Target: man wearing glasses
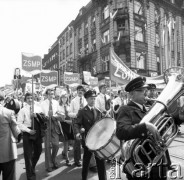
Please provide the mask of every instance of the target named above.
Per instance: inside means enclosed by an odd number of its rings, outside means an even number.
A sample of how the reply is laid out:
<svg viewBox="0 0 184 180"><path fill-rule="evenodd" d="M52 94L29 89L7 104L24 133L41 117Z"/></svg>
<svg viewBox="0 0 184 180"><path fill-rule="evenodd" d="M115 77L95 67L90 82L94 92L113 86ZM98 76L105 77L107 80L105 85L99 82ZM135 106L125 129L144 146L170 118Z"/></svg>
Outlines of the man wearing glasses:
<svg viewBox="0 0 184 180"><path fill-rule="evenodd" d="M145 98L147 95L147 89L148 85L146 83L146 78L141 76L136 78L131 81L126 85L125 90L126 91L128 92L130 97L130 101L126 106L122 106L119 111L117 119L117 127L116 134L118 138L118 139L127 141L132 139L141 138L143 139L147 137L148 131L151 133L156 141L159 141L161 138L157 129L156 126L149 122L141 123L140 122L145 115L147 110L146 111L145 105L146 101ZM154 166L149 174L150 176L149 180L157 179L158 180L163 180L167 179L166 176L166 167L162 166L162 163L161 166ZM145 176L139 177L137 177L133 172L129 174L128 172L125 172L128 180L145 180L149 178ZM163 159L163 165L165 162L163 157Z"/></svg>

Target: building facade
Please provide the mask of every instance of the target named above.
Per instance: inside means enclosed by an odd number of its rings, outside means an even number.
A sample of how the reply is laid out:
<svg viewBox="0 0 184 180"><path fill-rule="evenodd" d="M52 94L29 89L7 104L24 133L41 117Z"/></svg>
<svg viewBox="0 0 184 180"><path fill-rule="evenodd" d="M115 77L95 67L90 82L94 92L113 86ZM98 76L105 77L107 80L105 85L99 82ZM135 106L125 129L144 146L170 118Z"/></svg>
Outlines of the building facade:
<svg viewBox="0 0 184 180"><path fill-rule="evenodd" d="M54 43L48 51L48 54L45 54L42 60L42 69L46 69L58 71L59 65L59 54L58 52L59 48L59 44L57 40L55 43L54 41ZM58 79L58 85L59 83L59 77Z"/></svg>
<svg viewBox="0 0 184 180"><path fill-rule="evenodd" d="M74 48L75 50L74 41L74 30L72 25L73 23L73 21L72 21L57 38L59 46L59 65L60 73L61 85L65 85L63 83L64 76L64 72L73 72L74 70L73 63L75 58L74 55Z"/></svg>
<svg viewBox="0 0 184 180"><path fill-rule="evenodd" d="M87 5L81 8L75 20L72 21L59 36L57 40L59 45L58 51L59 55L59 67L61 70L61 80L63 77L63 72L66 71L78 72L82 75L82 71L90 71L92 75L97 77L101 80L109 76L110 47L114 49L116 53L129 68L141 75L148 76L156 76L162 74L167 68L175 66L184 66L184 5L183 0L91 0Z"/></svg>
<svg viewBox="0 0 184 180"><path fill-rule="evenodd" d="M167 68L175 66L184 66L184 19L183 12L184 5L182 0L121 0L107 1L93 0L80 10L78 15L74 22L75 38L75 44L76 48L75 55L78 63L78 70L81 74L82 71L91 71L93 75L98 77L100 80L109 75L109 58L110 60L109 48L112 47L124 63L131 69L141 75L148 76L156 76L163 73Z"/></svg>

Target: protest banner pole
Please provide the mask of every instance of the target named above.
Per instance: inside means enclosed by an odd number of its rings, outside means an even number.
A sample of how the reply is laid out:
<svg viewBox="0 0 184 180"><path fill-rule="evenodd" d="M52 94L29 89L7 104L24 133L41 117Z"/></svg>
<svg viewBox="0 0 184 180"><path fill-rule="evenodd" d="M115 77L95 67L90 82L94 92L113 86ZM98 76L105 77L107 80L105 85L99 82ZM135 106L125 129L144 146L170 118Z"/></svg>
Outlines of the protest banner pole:
<svg viewBox="0 0 184 180"><path fill-rule="evenodd" d="M33 85L34 85L33 81L34 77L32 73L32 112L31 113L33 116L34 110L34 86ZM33 127L32 127L34 131L34 117L32 117L32 123Z"/></svg>

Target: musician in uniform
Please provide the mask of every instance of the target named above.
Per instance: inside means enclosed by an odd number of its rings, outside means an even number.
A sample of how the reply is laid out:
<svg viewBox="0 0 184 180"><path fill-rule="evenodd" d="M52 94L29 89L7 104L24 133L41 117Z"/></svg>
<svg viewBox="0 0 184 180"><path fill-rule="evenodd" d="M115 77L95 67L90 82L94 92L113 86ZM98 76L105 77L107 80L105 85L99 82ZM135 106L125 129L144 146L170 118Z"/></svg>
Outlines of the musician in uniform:
<svg viewBox="0 0 184 180"><path fill-rule="evenodd" d="M17 122L19 127L23 133L23 145L24 155L26 170L27 179L30 180L36 180L35 168L41 154L42 150L42 139L39 132L38 133L38 129L36 133L35 125L33 128L33 119L35 115L33 114L32 109L32 100L33 102L32 94L30 93L26 93L25 96L25 105L19 112L17 118ZM38 112L41 112L41 108L40 111Z"/></svg>
<svg viewBox="0 0 184 180"><path fill-rule="evenodd" d="M84 128L85 132L84 136L85 138L89 130L97 120L101 119L102 114L101 113L95 106L96 91L90 90L88 90L84 95L85 99L86 97L87 104L83 109L79 110L79 112L77 116L77 118L74 124L74 131L76 135L76 137L79 141L81 138L81 132L80 134L81 127ZM83 156L82 173L82 180L87 180L89 164L90 164L90 160L93 154L86 146L84 141L84 152ZM106 176L105 161L96 157L95 156L96 161L99 179L100 180L105 180L107 179Z"/></svg>
<svg viewBox="0 0 184 180"><path fill-rule="evenodd" d="M141 138L146 138L147 136L148 131L152 133L153 136L156 141L160 141L162 139L161 138L157 129L156 126L149 122L143 123L140 124L140 122L145 115L146 113L145 102L146 104L145 98L147 94L147 89L148 85L146 83L146 78L144 77L139 76L131 81L126 85L125 90L129 93L130 97L130 102L126 105L121 107L118 114L117 121L117 127L116 134L118 138L118 139L127 141L132 139ZM166 176L166 167L158 166L154 166L151 171L149 180L158 180L158 179L162 180L167 179ZM147 177L136 177L134 173L130 174L127 172L125 172L127 176L128 180L145 180L149 178ZM164 157L163 160L164 162Z"/></svg>

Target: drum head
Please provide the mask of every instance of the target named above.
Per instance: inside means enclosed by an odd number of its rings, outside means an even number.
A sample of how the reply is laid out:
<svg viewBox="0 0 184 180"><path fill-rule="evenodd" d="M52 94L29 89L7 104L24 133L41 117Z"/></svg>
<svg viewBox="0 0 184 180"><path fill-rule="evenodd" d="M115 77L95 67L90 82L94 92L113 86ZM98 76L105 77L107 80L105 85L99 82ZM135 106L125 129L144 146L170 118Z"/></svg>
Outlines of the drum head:
<svg viewBox="0 0 184 180"><path fill-rule="evenodd" d="M112 136L115 131L116 127L116 123L113 119L109 118L104 118L106 119L103 119L94 124L91 129L90 129L86 138L86 146L91 150L98 150L107 144L110 140Z"/></svg>

